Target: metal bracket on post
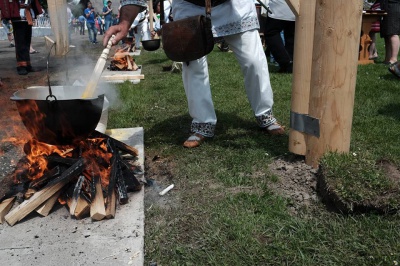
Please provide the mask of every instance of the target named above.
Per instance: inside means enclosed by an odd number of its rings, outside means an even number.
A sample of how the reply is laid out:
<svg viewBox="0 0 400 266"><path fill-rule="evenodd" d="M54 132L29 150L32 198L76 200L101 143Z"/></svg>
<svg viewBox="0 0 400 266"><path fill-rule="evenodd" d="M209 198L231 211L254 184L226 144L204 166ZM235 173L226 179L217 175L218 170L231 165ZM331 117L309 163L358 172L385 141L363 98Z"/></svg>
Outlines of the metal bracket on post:
<svg viewBox="0 0 400 266"><path fill-rule="evenodd" d="M319 138L320 136L320 130L319 119L310 116L306 114L301 114L291 111L290 116L290 128L294 129L294 130L308 134Z"/></svg>

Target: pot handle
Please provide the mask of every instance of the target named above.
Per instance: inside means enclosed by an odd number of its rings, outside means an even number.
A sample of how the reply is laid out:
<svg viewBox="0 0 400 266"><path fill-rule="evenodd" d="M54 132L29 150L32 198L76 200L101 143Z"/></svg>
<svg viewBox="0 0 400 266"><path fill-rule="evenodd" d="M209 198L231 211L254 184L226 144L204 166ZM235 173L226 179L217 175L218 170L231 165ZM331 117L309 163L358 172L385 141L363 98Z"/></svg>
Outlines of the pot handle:
<svg viewBox="0 0 400 266"><path fill-rule="evenodd" d="M54 47L55 43L56 42L53 42L50 48L47 56L47 60L46 64L47 68L47 78L49 91L49 95L46 97L46 101L50 100L50 98L53 98L53 100L57 100L56 96L52 94L52 91L50 83L49 66L49 60L52 48Z"/></svg>

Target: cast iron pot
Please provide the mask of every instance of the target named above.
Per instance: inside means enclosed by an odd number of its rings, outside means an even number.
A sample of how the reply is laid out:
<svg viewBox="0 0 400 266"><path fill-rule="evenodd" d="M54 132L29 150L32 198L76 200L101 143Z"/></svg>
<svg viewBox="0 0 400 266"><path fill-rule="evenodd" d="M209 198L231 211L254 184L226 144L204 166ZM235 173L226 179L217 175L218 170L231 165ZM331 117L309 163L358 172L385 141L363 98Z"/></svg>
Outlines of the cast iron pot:
<svg viewBox="0 0 400 266"><path fill-rule="evenodd" d="M104 93L93 98L83 99L80 98L85 88L73 86L55 86L51 87L52 95L49 95L48 87L38 86L15 92L10 99L16 102L17 108L23 123L31 135L40 142L56 145L62 145L73 144L88 137L95 129L100 119L102 111L104 99Z"/></svg>

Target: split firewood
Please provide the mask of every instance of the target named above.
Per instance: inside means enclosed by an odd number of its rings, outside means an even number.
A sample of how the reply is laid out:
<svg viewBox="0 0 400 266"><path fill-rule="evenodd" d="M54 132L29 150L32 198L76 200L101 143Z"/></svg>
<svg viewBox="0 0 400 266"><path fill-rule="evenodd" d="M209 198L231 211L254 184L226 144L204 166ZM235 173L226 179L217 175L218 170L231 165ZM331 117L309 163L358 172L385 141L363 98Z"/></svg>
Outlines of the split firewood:
<svg viewBox="0 0 400 266"><path fill-rule="evenodd" d="M127 54L126 59L128 65L127 68L128 70L132 70L133 68L132 64L130 60L130 56L128 55Z"/></svg>
<svg viewBox="0 0 400 266"><path fill-rule="evenodd" d="M0 204L0 224L1 224L6 220L4 219L6 215L12 207L14 202L15 197L14 197L3 200Z"/></svg>
<svg viewBox="0 0 400 266"><path fill-rule="evenodd" d="M116 195L115 188L117 180L118 165L117 164L117 151L113 143L110 144L110 149L112 150L113 156L111 160L111 169L107 194L106 203L106 218L110 219L115 217L116 207Z"/></svg>
<svg viewBox="0 0 400 266"><path fill-rule="evenodd" d="M16 223L21 220L47 200L61 189L80 173L83 169L84 165L84 159L81 159L69 168L59 177L50 182L41 190L37 192L28 200L26 200L17 207L5 216L5 219L9 225L13 226Z"/></svg>
<svg viewBox="0 0 400 266"><path fill-rule="evenodd" d="M78 198L74 213L74 217L79 220L89 216L90 212L90 205L88 202L81 194ZM70 209L71 203L71 198L68 198L67 200L67 204Z"/></svg>
<svg viewBox="0 0 400 266"><path fill-rule="evenodd" d="M116 208L116 193L115 189L112 189L112 191L108 193L110 193L109 197L107 197L108 202L107 203L106 214L106 218L109 219L115 218Z"/></svg>
<svg viewBox="0 0 400 266"><path fill-rule="evenodd" d="M62 189L63 186L69 182L69 180L65 179L62 181L45 188L40 191L36 193L28 200L26 200L16 208L6 215L5 219L10 226L12 226L16 223L21 220L38 207L57 192Z"/></svg>
<svg viewBox="0 0 400 266"><path fill-rule="evenodd" d="M92 183L92 201L90 207L90 215L93 220L102 220L106 215L105 207L104 198L100 181L100 177L96 174L93 178Z"/></svg>
<svg viewBox="0 0 400 266"><path fill-rule="evenodd" d="M36 207L36 212L41 215L45 217L48 215L56 203L59 197L62 192L62 189L57 192L45 202L37 208Z"/></svg>
<svg viewBox="0 0 400 266"><path fill-rule="evenodd" d="M37 190L33 188L28 188L24 195L24 198L27 199L31 198Z"/></svg>
<svg viewBox="0 0 400 266"><path fill-rule="evenodd" d="M82 174L78 179L78 180L74 188L71 200L70 209L70 215L73 216L74 216L75 211L78 201L78 200L80 196L83 183L85 179L85 178Z"/></svg>

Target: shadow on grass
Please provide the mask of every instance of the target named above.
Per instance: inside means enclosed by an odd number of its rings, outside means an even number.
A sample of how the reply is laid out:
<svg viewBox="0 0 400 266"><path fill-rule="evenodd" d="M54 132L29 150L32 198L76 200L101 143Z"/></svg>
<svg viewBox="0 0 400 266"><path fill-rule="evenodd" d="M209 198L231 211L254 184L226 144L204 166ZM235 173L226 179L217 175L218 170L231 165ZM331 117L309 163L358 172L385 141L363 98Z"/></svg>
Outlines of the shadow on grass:
<svg viewBox="0 0 400 266"><path fill-rule="evenodd" d="M395 119L400 120L400 104L398 103L392 103L385 106L384 106L378 110L378 112L379 114L395 118Z"/></svg>
<svg viewBox="0 0 400 266"><path fill-rule="evenodd" d="M255 120L246 120L240 117L233 112L228 113L217 111L218 122L216 128L214 138L206 143L213 145L217 145L222 148L239 150L239 152L248 149L256 149L263 148L270 156L280 156L288 152L288 135L280 136L271 136L261 131ZM168 143L175 145L181 146L184 141L190 134L191 117L187 114L178 116L171 117L156 124L145 132L146 140L147 144L152 145L156 145Z"/></svg>

